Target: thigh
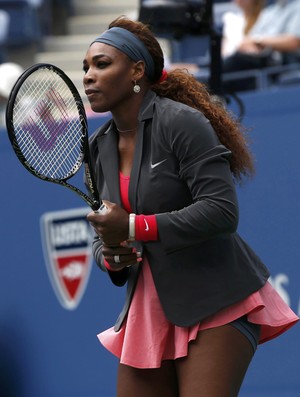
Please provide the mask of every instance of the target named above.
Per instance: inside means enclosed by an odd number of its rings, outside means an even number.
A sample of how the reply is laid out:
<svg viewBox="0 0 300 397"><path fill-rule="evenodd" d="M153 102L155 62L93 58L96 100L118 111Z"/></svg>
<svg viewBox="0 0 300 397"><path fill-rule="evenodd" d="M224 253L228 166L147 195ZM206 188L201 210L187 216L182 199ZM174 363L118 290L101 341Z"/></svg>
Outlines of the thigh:
<svg viewBox="0 0 300 397"><path fill-rule="evenodd" d="M235 397L237 396L245 374L253 356L253 349L251 344L247 338L237 329L229 325L219 327L206 330L200 331L195 341L190 342L188 356L181 359L176 360L176 365L179 385L180 397Z"/></svg>
<svg viewBox="0 0 300 397"><path fill-rule="evenodd" d="M117 387L117 397L132 397L136 396L149 397L179 397L177 383L176 371L174 361L163 361L161 367L156 369L139 369L128 366L119 363Z"/></svg>

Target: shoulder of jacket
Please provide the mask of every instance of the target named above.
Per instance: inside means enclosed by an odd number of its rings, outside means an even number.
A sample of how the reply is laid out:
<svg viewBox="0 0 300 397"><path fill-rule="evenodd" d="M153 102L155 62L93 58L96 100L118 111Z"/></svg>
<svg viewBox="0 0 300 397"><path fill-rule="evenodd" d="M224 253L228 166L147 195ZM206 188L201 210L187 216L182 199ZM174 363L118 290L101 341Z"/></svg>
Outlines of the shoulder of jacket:
<svg viewBox="0 0 300 397"><path fill-rule="evenodd" d="M184 124L191 122L194 120L206 122L207 120L202 112L180 102L177 102L171 99L167 98L157 97L155 104L155 110L154 114L159 122L161 126L165 126L169 129L172 125L176 130L176 126L180 127Z"/></svg>

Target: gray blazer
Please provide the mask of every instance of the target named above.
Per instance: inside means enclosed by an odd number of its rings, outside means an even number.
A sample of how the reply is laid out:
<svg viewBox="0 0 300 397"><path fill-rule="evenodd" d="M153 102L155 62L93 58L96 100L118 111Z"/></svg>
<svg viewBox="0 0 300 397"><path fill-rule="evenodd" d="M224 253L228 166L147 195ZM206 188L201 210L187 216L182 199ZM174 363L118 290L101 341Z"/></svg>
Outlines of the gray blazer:
<svg viewBox="0 0 300 397"><path fill-rule="evenodd" d="M246 297L263 286L269 276L269 272L259 258L236 232L238 221L238 207L236 193L229 166L230 151L220 143L210 123L201 112L169 99L159 97L150 90L145 99L139 117L139 129L129 187L129 199L133 212L137 214L156 214L159 237L158 241L143 243L144 252L148 259L157 291L166 316L171 322L179 326L190 326L226 307ZM90 139L90 146L97 183L101 198L121 205L119 189L119 176L117 142L118 135L111 120L94 133ZM127 282L127 298L123 309L114 328L119 329L127 312L141 265L138 264L118 272L108 272L114 284L121 286ZM105 271L101 250L102 242L96 237L93 244L93 253L97 264Z"/></svg>

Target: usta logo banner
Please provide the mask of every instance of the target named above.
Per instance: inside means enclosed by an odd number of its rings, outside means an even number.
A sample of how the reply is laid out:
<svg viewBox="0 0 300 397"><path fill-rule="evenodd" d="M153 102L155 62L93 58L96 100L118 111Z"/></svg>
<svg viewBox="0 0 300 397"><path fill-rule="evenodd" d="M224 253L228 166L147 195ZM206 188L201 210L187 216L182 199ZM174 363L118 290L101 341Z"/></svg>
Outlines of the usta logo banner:
<svg viewBox="0 0 300 397"><path fill-rule="evenodd" d="M93 231L86 218L89 208L74 209L45 213L41 218L41 228L42 242L45 260L49 277L55 293L60 303L65 309L72 310L77 308L84 294L90 275L92 264L92 253L91 249L93 236Z"/></svg>

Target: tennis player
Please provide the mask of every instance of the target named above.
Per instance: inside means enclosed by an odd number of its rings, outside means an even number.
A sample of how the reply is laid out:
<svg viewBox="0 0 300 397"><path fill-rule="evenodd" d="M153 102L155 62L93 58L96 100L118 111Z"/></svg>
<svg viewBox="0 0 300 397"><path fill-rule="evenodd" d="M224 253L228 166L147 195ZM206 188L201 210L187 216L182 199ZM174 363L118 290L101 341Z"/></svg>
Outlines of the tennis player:
<svg viewBox="0 0 300 397"><path fill-rule="evenodd" d="M244 129L217 99L188 73L181 70L165 73L163 54L159 44L146 25L121 17L111 23L108 30L95 39L88 49L83 62L85 91L94 112L111 112L112 119L97 130L90 139L90 147L99 191L108 209L106 214L89 213L88 218L96 233L93 248L94 257L100 268L108 273L112 282L118 286L127 285L127 295L124 307L114 327L100 333L98 337L101 343L119 359L117 397L234 397L238 395L245 374L258 345L278 336L295 324L299 319L280 297L268 281L269 271L259 258L236 231L238 224L238 207L235 184L253 174L254 168Z"/></svg>

